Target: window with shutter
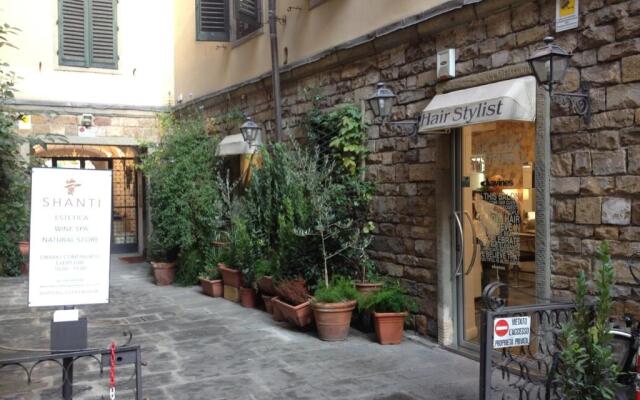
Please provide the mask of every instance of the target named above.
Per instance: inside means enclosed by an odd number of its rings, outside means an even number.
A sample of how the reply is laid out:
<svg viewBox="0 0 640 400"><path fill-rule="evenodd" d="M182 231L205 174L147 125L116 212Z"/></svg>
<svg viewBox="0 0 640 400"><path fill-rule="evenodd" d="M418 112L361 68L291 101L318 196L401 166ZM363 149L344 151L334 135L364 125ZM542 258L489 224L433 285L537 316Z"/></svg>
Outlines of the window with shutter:
<svg viewBox="0 0 640 400"><path fill-rule="evenodd" d="M236 0L236 39L239 39L261 28L261 13L260 0Z"/></svg>
<svg viewBox="0 0 640 400"><path fill-rule="evenodd" d="M61 65L117 69L117 41L116 8L117 0L59 0L59 61Z"/></svg>
<svg viewBox="0 0 640 400"><path fill-rule="evenodd" d="M226 41L230 39L229 21L228 14L229 16L228 0L196 0L197 16L197 40Z"/></svg>

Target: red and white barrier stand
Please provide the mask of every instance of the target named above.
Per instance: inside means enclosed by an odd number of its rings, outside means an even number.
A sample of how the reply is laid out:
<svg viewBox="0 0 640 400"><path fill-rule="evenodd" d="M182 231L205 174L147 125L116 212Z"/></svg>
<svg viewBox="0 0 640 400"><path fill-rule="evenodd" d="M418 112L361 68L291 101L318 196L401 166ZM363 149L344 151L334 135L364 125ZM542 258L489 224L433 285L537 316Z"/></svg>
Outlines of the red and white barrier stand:
<svg viewBox="0 0 640 400"><path fill-rule="evenodd" d="M110 388L109 392L110 400L116 400L115 391L115 379L116 357L116 346L115 342L111 343L110 367Z"/></svg>

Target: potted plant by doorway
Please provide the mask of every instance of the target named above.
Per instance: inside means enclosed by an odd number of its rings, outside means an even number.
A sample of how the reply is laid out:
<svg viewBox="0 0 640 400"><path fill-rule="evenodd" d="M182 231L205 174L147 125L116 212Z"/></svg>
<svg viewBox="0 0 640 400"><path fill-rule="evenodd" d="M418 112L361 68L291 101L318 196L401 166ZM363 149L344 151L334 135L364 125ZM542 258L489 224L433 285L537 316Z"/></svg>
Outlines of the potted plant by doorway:
<svg viewBox="0 0 640 400"><path fill-rule="evenodd" d="M214 297L221 297L223 293L223 288L222 281L220 278L220 274L216 266L210 264L205 267L204 272L200 276L200 282L202 289L203 293L209 296Z"/></svg>
<svg viewBox="0 0 640 400"><path fill-rule="evenodd" d="M326 341L338 341L345 340L348 335L352 313L356 305L359 294L351 280L345 277L337 276L331 281L329 285L322 285L315 291L312 306L313 311L319 338Z"/></svg>
<svg viewBox="0 0 640 400"><path fill-rule="evenodd" d="M264 303L265 309L268 313L272 314L273 312L272 298L276 295L272 274L274 269L273 266L273 262L269 259L260 259L255 264L256 285Z"/></svg>
<svg viewBox="0 0 640 400"><path fill-rule="evenodd" d="M148 257L152 266L154 278L156 285L161 286L170 285L174 282L176 274L176 264L175 257L172 257L170 252L160 246L152 237L150 240Z"/></svg>
<svg viewBox="0 0 640 400"><path fill-rule="evenodd" d="M405 290L397 283L384 286L381 290L367 296L361 300L359 308L362 310L369 310L373 311L374 322L377 339L380 344L399 344L402 339L404 331L404 322L410 311L415 311L416 307L414 302L408 297Z"/></svg>

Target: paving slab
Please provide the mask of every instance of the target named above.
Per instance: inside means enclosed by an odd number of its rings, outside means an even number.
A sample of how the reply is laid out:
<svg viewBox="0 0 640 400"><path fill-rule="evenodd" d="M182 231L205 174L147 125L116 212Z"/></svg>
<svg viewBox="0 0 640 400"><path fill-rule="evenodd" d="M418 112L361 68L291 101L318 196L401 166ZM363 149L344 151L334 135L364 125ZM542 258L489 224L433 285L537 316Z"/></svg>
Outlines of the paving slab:
<svg viewBox="0 0 640 400"><path fill-rule="evenodd" d="M268 313L255 309L247 309L223 299L204 296L198 287L159 287L153 284L148 263L126 264L115 254L112 259L110 304L78 307L89 320L89 347L108 347L111 341L124 342L123 331L131 331L134 344L141 344L143 361L143 398L153 400L230 400L234 399L261 400L291 399L296 400L421 400L442 399L469 400L478 398L478 363L440 348L436 343L405 339L401 345L379 346L371 335L352 329L345 342L326 342L319 340L314 332L301 332L283 323L275 323ZM0 278L0 358L6 358L26 350L45 350L49 344L49 324L54 308L28 309L27 304L27 281L22 278ZM24 400L60 399L60 366L43 364L35 371L31 384L27 384L24 372L12 367L0 369L0 399ZM108 399L108 370L101 374L98 365L90 360L82 360L75 368L74 400ZM134 399L131 366L117 370L117 399Z"/></svg>

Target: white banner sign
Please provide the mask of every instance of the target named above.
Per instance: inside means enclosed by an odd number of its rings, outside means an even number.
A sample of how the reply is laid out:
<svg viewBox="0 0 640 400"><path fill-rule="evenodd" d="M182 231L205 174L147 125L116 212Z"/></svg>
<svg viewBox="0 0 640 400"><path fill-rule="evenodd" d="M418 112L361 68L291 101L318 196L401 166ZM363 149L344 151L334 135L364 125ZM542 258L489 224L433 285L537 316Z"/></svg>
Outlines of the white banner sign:
<svg viewBox="0 0 640 400"><path fill-rule="evenodd" d="M29 307L109 303L110 248L112 205L112 172L105 170L91 170L44 168L34 168L32 175L30 251L29 294Z"/></svg>
<svg viewBox="0 0 640 400"><path fill-rule="evenodd" d="M528 346L530 342L530 329L531 319L528 315L522 317L494 318L493 347L495 349L520 346Z"/></svg>
<svg viewBox="0 0 640 400"><path fill-rule="evenodd" d="M577 28L579 24L579 0L556 0L556 32L559 32Z"/></svg>

